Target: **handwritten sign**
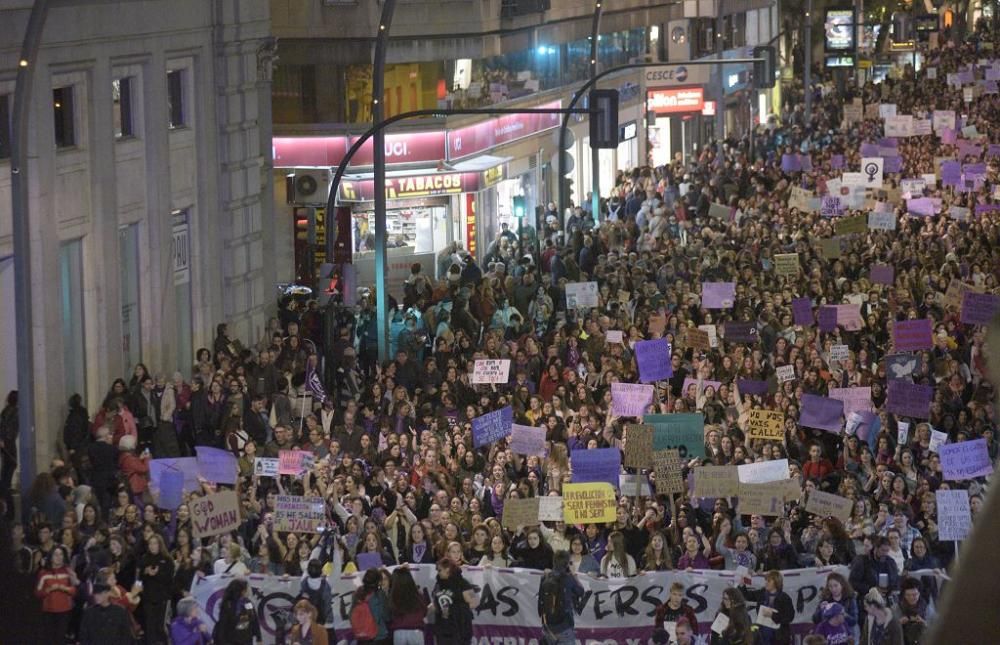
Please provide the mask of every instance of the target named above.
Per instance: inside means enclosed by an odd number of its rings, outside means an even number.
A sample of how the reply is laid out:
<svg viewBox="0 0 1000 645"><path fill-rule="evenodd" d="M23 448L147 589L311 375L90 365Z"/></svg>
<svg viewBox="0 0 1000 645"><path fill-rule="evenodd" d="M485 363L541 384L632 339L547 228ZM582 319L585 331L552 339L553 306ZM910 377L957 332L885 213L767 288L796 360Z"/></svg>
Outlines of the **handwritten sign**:
<svg viewBox="0 0 1000 645"><path fill-rule="evenodd" d="M980 288L964 283L957 279L952 278L945 293L944 302L945 306L949 308L959 309L963 303L965 293L971 291L978 293L983 293Z"/></svg>
<svg viewBox="0 0 1000 645"><path fill-rule="evenodd" d="M928 449L930 452L939 453L940 449L947 444L948 438L947 433L932 429Z"/></svg>
<svg viewBox="0 0 1000 645"><path fill-rule="evenodd" d="M682 473L684 462L680 459L679 451L675 449L654 452L654 469L657 494L676 494L685 492L686 488Z"/></svg>
<svg viewBox="0 0 1000 645"><path fill-rule="evenodd" d="M563 496L548 495L538 498L538 519L541 521L550 521L559 522L563 521L564 516L563 505Z"/></svg>
<svg viewBox="0 0 1000 645"><path fill-rule="evenodd" d="M868 214L868 220L867 224L869 230L873 230L892 231L896 229L896 215L892 212L881 212L873 211Z"/></svg>
<svg viewBox="0 0 1000 645"><path fill-rule="evenodd" d="M686 342L689 348L704 351L709 351L712 347L709 333L699 328L688 328L685 333Z"/></svg>
<svg viewBox="0 0 1000 645"><path fill-rule="evenodd" d="M739 492L740 484L736 465L710 466L697 466L694 470L694 495L701 498L725 498L737 496Z"/></svg>
<svg viewBox="0 0 1000 645"><path fill-rule="evenodd" d="M513 411L510 405L501 409L473 418L472 423L473 444L476 449L491 444L510 435L512 431L513 419Z"/></svg>
<svg viewBox="0 0 1000 645"><path fill-rule="evenodd" d="M966 324L979 325L988 325L1000 310L1000 295L977 293L971 290L964 292L961 309L961 322Z"/></svg>
<svg viewBox="0 0 1000 645"><path fill-rule="evenodd" d="M704 416L700 413L679 413L671 414L645 415L644 423L654 426L653 445L653 450L679 449L681 459L687 460L693 457L705 457L704 440Z"/></svg>
<svg viewBox="0 0 1000 645"><path fill-rule="evenodd" d="M308 451L298 450L283 450L279 452L279 461L278 472L282 475L288 475L299 476L311 469L314 463L314 454Z"/></svg>
<svg viewBox="0 0 1000 645"><path fill-rule="evenodd" d="M599 294L597 282L578 282L576 283L567 283L565 287L566 303L567 309L587 309L599 306Z"/></svg>
<svg viewBox="0 0 1000 645"><path fill-rule="evenodd" d="M872 407L871 394L871 387L853 387L851 388L830 388L828 394L829 398L838 400L843 402L843 409L845 416L856 411L871 411Z"/></svg>
<svg viewBox="0 0 1000 645"><path fill-rule="evenodd" d="M325 525L326 519L326 507L323 498L318 496L306 496L278 495L275 502L274 527L275 531L305 533L320 533L319 528Z"/></svg>
<svg viewBox="0 0 1000 645"><path fill-rule="evenodd" d="M705 309L727 309L732 308L735 300L735 282L702 282L702 307Z"/></svg>
<svg viewBox="0 0 1000 645"><path fill-rule="evenodd" d="M910 320L896 321L893 326L893 344L896 352L918 351L926 349L932 349L933 345L932 338L932 323L929 318Z"/></svg>
<svg viewBox="0 0 1000 645"><path fill-rule="evenodd" d="M796 377L793 365L784 365L776 368L776 376L778 381L782 383L795 380Z"/></svg>
<svg viewBox="0 0 1000 645"><path fill-rule="evenodd" d="M810 513L823 517L831 516L839 519L842 523L846 523L850 518L853 506L853 500L815 489L808 494L805 510Z"/></svg>
<svg viewBox="0 0 1000 645"><path fill-rule="evenodd" d="M512 424L512 429L510 443L510 449L517 454L539 456L544 456L547 454L546 445L546 428L542 427L538 428L530 426L516 424Z"/></svg>
<svg viewBox="0 0 1000 645"><path fill-rule="evenodd" d="M958 541L967 539L971 533L972 521L968 492L964 490L946 490L938 489L936 493L937 511L938 539L944 541Z"/></svg>
<svg viewBox="0 0 1000 645"><path fill-rule="evenodd" d="M939 452L944 480L953 481L972 479L989 475L993 472L993 466L985 439L974 440L942 445Z"/></svg>
<svg viewBox="0 0 1000 645"><path fill-rule="evenodd" d="M471 378L471 384L505 384L509 382L509 374L511 361L508 359L475 359L473 374Z"/></svg>
<svg viewBox="0 0 1000 645"><path fill-rule="evenodd" d="M856 215L858 216L845 217L838 219L835 224L835 231L837 235L847 235L859 233L865 233L867 229L867 217L864 215Z"/></svg>
<svg viewBox="0 0 1000 645"><path fill-rule="evenodd" d="M275 478L279 476L279 458L272 458L256 457L254 461L254 475L261 477L268 477Z"/></svg>
<svg viewBox="0 0 1000 645"><path fill-rule="evenodd" d="M738 508L741 514L746 514L766 516L779 516L784 514L784 491L780 483L772 482L773 483L747 484L740 484Z"/></svg>
<svg viewBox="0 0 1000 645"><path fill-rule="evenodd" d="M831 346L829 357L831 361L835 361L842 362L848 360L850 356L850 351L848 345L841 344Z"/></svg>
<svg viewBox="0 0 1000 645"><path fill-rule="evenodd" d="M798 274L800 264L798 253L789 253L787 254L775 254L774 260L775 273L780 276L794 276Z"/></svg>
<svg viewBox="0 0 1000 645"><path fill-rule="evenodd" d="M652 465L653 443L653 426L644 424L628 424L625 429L624 463L627 468L648 468Z"/></svg>
<svg viewBox="0 0 1000 645"><path fill-rule="evenodd" d="M747 437L751 439L759 439L773 441L784 441L784 413L777 411L758 409L748 410L746 427Z"/></svg>
<svg viewBox="0 0 1000 645"><path fill-rule="evenodd" d="M563 514L564 522L569 525L600 523L608 523L616 521L616 495L614 487L604 482L592 483L568 483L562 485L563 499Z"/></svg>
<svg viewBox="0 0 1000 645"><path fill-rule="evenodd" d="M228 533L238 528L241 522L239 500L236 491L222 491L194 499L189 502L189 508L191 515L193 536L197 539Z"/></svg>
<svg viewBox="0 0 1000 645"><path fill-rule="evenodd" d="M671 378L673 374L671 360L672 347L666 338L652 340L640 341L635 344L635 355L639 373L640 381L644 383L650 383Z"/></svg>
<svg viewBox="0 0 1000 645"><path fill-rule="evenodd" d="M521 527L537 526L539 523L539 497L522 499L516 498L509 498L504 501L502 520L502 526L508 529L515 530Z"/></svg>
<svg viewBox="0 0 1000 645"><path fill-rule="evenodd" d="M605 336L606 344L623 344L623 332L620 330L608 330Z"/></svg>
<svg viewBox="0 0 1000 645"><path fill-rule="evenodd" d="M789 465L787 459L780 459L740 465L737 467L738 477L740 484L755 483L766 483L776 481L787 480L790 476Z"/></svg>
<svg viewBox="0 0 1000 645"><path fill-rule="evenodd" d="M895 379L888 381L886 409L891 413L903 416L924 419L929 419L930 405L933 398L934 387L927 385L913 384L903 380Z"/></svg>

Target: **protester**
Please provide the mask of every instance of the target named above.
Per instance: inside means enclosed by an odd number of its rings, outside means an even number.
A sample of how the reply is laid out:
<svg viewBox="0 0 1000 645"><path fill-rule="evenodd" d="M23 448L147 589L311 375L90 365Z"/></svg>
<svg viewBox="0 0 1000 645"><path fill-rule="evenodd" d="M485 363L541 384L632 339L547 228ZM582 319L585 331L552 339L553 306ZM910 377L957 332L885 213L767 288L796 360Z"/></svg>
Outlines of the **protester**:
<svg viewBox="0 0 1000 645"><path fill-rule="evenodd" d="M577 602L584 594L584 590L569 567L569 554L562 549L554 553L552 570L544 575L541 581L538 596L538 613L542 620L544 639L550 645L572 645L576 643L575 630L575 607Z"/></svg>

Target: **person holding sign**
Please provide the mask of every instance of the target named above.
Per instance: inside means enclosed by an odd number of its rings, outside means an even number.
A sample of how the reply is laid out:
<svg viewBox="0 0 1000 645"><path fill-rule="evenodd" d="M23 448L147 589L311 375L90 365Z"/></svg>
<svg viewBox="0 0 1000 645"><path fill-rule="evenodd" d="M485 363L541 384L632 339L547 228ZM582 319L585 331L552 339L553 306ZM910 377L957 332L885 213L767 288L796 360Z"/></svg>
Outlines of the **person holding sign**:
<svg viewBox="0 0 1000 645"><path fill-rule="evenodd" d="M780 571L770 570L764 574L765 584L764 589L755 589L741 584L740 590L747 600L758 604L758 612L757 619L759 642L765 645L791 645L791 632L790 625L795 615L795 611L792 600L783 590L784 579Z"/></svg>

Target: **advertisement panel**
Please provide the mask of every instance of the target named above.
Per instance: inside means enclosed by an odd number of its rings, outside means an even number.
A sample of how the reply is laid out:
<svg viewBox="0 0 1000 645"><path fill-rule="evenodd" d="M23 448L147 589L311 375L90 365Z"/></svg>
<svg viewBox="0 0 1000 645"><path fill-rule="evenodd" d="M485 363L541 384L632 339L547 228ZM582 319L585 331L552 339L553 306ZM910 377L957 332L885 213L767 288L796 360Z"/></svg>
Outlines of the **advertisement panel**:
<svg viewBox="0 0 1000 645"><path fill-rule="evenodd" d="M690 88L664 89L655 89L647 91L647 109L658 114L665 114L691 112L700 112L704 107L704 90L700 86Z"/></svg>
<svg viewBox="0 0 1000 645"><path fill-rule="evenodd" d="M854 11L850 8L843 9L827 9L825 21L825 41L826 49L830 51L849 51L855 49Z"/></svg>

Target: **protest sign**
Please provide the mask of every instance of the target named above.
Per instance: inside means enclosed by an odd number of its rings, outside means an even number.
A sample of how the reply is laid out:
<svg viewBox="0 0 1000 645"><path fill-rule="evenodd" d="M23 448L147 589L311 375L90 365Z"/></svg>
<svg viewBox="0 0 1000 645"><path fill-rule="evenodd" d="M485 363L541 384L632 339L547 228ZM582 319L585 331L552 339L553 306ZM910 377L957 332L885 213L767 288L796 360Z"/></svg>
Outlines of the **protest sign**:
<svg viewBox="0 0 1000 645"><path fill-rule="evenodd" d="M668 379L673 375L671 357L672 347L666 338L652 340L638 341L635 345L635 356L639 373L639 379L643 384Z"/></svg>
<svg viewBox="0 0 1000 645"><path fill-rule="evenodd" d="M275 503L274 522L274 530L285 532L308 533L321 533L320 527L325 526L327 518L326 513L326 506L323 498L318 496L277 495Z"/></svg>
<svg viewBox="0 0 1000 645"><path fill-rule="evenodd" d="M790 475L788 459L781 459L779 460L772 460L740 465L737 468L739 484L765 483L789 479Z"/></svg>
<svg viewBox="0 0 1000 645"><path fill-rule="evenodd" d="M538 519L541 521L563 521L563 500L562 496L548 495L546 496L538 497Z"/></svg>
<svg viewBox="0 0 1000 645"><path fill-rule="evenodd" d="M473 446L478 449L483 446L491 444L511 434L513 421L513 411L510 405L472 419Z"/></svg>
<svg viewBox="0 0 1000 645"><path fill-rule="evenodd" d="M736 465L707 466L699 466L694 469L694 496L702 498L725 498L738 496L740 484Z"/></svg>
<svg viewBox="0 0 1000 645"><path fill-rule="evenodd" d="M763 380L743 379L737 379L736 384L741 394L747 394L759 396L766 396L769 390L769 386L768 382Z"/></svg>
<svg viewBox="0 0 1000 645"><path fill-rule="evenodd" d="M278 457L279 461L278 472L282 475L288 475L299 476L311 469L314 463L315 456L311 452L302 450L281 450Z"/></svg>
<svg viewBox="0 0 1000 645"><path fill-rule="evenodd" d="M740 514L748 514L766 516L780 516L784 514L784 488L779 482L771 482L767 483L740 483L737 508Z"/></svg>
<svg viewBox="0 0 1000 645"><path fill-rule="evenodd" d="M623 344L623 332L620 330L608 330L605 336L606 344Z"/></svg>
<svg viewBox="0 0 1000 645"><path fill-rule="evenodd" d="M724 323L724 335L727 342L745 343L752 344L757 342L758 338L758 331L754 322L744 322L728 321Z"/></svg>
<svg viewBox="0 0 1000 645"><path fill-rule="evenodd" d="M652 335L657 337L662 336L666 328L666 316L662 314L651 314L648 319L648 330Z"/></svg>
<svg viewBox="0 0 1000 645"><path fill-rule="evenodd" d="M845 206L839 194L832 194L821 197L820 214L824 217L837 217L842 216L845 210Z"/></svg>
<svg viewBox="0 0 1000 645"><path fill-rule="evenodd" d="M865 185L868 188L883 188L883 179L884 159L881 157L865 157L861 159L861 171L866 177L867 181Z"/></svg>
<svg viewBox="0 0 1000 645"><path fill-rule="evenodd" d="M896 215L892 212L873 212L868 213L868 228L871 230L877 230L892 231L896 229Z"/></svg>
<svg viewBox="0 0 1000 645"><path fill-rule="evenodd" d="M954 110L934 110L932 114L932 126L935 131L939 131L943 128L955 129L956 123L956 114Z"/></svg>
<svg viewBox="0 0 1000 645"><path fill-rule="evenodd" d="M830 346L830 360L842 362L847 360L850 356L849 346L842 344Z"/></svg>
<svg viewBox="0 0 1000 645"><path fill-rule="evenodd" d="M197 457L186 457L184 458L165 458L150 460L149 465L150 488L154 493L160 490L163 474L169 471L176 471L183 473L183 492L187 493L199 490L201 486L198 480L199 474Z"/></svg>
<svg viewBox="0 0 1000 645"><path fill-rule="evenodd" d="M510 437L510 447L511 451L517 454L541 457L547 455L546 444L546 427L535 427L516 424L512 424L512 429Z"/></svg>
<svg viewBox="0 0 1000 645"><path fill-rule="evenodd" d="M860 306L856 304L839 304L834 306L836 310L836 324L842 327L847 331L858 331L862 329L863 325L863 321L860 314Z"/></svg>
<svg viewBox="0 0 1000 645"><path fill-rule="evenodd" d="M501 384L505 384L509 382L509 373L511 361L508 359L476 359L474 363L474 368L471 380L471 384L489 384L494 383Z"/></svg>
<svg viewBox="0 0 1000 645"><path fill-rule="evenodd" d="M875 284L892 285L894 281L894 267L890 265L886 265L876 264L871 267L870 272L870 280Z"/></svg>
<svg viewBox="0 0 1000 645"><path fill-rule="evenodd" d="M969 208L963 207L956 205L950 205L948 212L948 216L953 219L960 222L964 222L969 220L971 212Z"/></svg>
<svg viewBox="0 0 1000 645"><path fill-rule="evenodd" d="M910 423L902 421L898 421L897 424L897 441L898 445L905 446L908 442L908 435Z"/></svg>
<svg viewBox="0 0 1000 645"><path fill-rule="evenodd" d="M188 505L191 516L192 536L198 539L231 532L239 527L241 522L239 499L235 491L222 491L191 500Z"/></svg>
<svg viewBox="0 0 1000 645"><path fill-rule="evenodd" d="M931 452L938 453L943 446L947 445L948 437L947 433L946 433L931 429L931 435L928 450Z"/></svg>
<svg viewBox="0 0 1000 645"><path fill-rule="evenodd" d="M858 216L845 217L838 219L835 224L835 231L837 235L848 235L856 233L865 233L867 229L867 219L865 215L856 215Z"/></svg>
<svg viewBox="0 0 1000 645"><path fill-rule="evenodd" d="M687 460L693 457L704 457L704 416L700 413L678 413L674 414L666 414L646 415L643 419L645 424L652 425L654 429L653 440L653 450L679 449L681 459Z"/></svg>
<svg viewBox="0 0 1000 645"><path fill-rule="evenodd" d="M1000 310L1000 295L984 293L977 293L971 290L964 292L961 309L961 323L976 325L988 325Z"/></svg>
<svg viewBox="0 0 1000 645"><path fill-rule="evenodd" d="M516 530L522 527L538 526L539 522L539 497L521 499L512 497L504 500L502 519L502 527L512 530Z"/></svg>
<svg viewBox="0 0 1000 645"><path fill-rule="evenodd" d="M827 397L807 393L802 395L799 425L831 432L839 433L842 427L841 417L843 416L843 402Z"/></svg>
<svg viewBox="0 0 1000 645"><path fill-rule="evenodd" d="M599 292L597 282L579 282L575 283L567 283L565 287L566 305L568 310L579 309L587 309L599 306Z"/></svg>
<svg viewBox="0 0 1000 645"><path fill-rule="evenodd" d="M834 306L830 306L820 306L817 311L817 321L820 332L831 332L835 331L837 324L837 310Z"/></svg>
<svg viewBox="0 0 1000 645"><path fill-rule="evenodd" d="M945 307L959 310L963 303L965 293L971 291L978 293L982 293L983 289L962 282L958 279L952 278L945 293L944 300Z"/></svg>
<svg viewBox="0 0 1000 645"><path fill-rule="evenodd" d="M775 273L780 276L794 276L798 274L799 268L799 257L798 253L789 253L785 254L775 254L774 260Z"/></svg>
<svg viewBox="0 0 1000 645"><path fill-rule="evenodd" d="M646 474L633 474L623 473L619 475L619 490L623 496L648 496L652 495L652 491L649 480Z"/></svg>
<svg viewBox="0 0 1000 645"><path fill-rule="evenodd" d="M929 318L911 320L897 321L893 322L893 345L896 352L918 351L933 348L932 336L932 322Z"/></svg>
<svg viewBox="0 0 1000 645"><path fill-rule="evenodd" d="M923 419L928 419L934 390L933 386L915 384L902 380L895 379L888 381L886 408L889 412L897 415Z"/></svg>
<svg viewBox="0 0 1000 645"><path fill-rule="evenodd" d="M703 331L708 335L710 348L714 348L718 347L718 333L717 328L713 325L699 325L696 329Z"/></svg>
<svg viewBox="0 0 1000 645"><path fill-rule="evenodd" d="M197 446L196 451L199 473L202 478L209 482L227 484L235 484L238 472L238 465L236 456L231 451L203 446Z"/></svg>
<svg viewBox="0 0 1000 645"><path fill-rule="evenodd" d="M830 260L839 258L841 255L841 241L839 237L834 237L830 238L824 238L820 240L821 252L823 258Z"/></svg>
<svg viewBox="0 0 1000 645"><path fill-rule="evenodd" d="M272 458L256 457L254 461L254 475L261 477L270 477L275 478L279 476L279 458Z"/></svg>
<svg viewBox="0 0 1000 645"><path fill-rule="evenodd" d="M617 506L615 488L604 481L592 483L568 483L562 485L563 499L563 512L564 522L569 525L599 523L607 523L616 521L616 510Z"/></svg>
<svg viewBox="0 0 1000 645"><path fill-rule="evenodd" d="M682 392L686 395L690 394L695 395L697 385L698 381L695 379L690 377L686 377L682 386ZM722 384L720 381L702 380L701 383L703 389L712 388L717 393Z"/></svg>
<svg viewBox="0 0 1000 645"><path fill-rule="evenodd" d="M845 524L850 518L853 506L852 500L840 496L815 489L809 492L805 508L806 512L812 513L821 517L833 516Z"/></svg>
<svg viewBox="0 0 1000 645"><path fill-rule="evenodd" d="M657 494L677 494L686 492L686 487L682 472L684 464L680 457L678 449L658 451L653 453L656 490Z"/></svg>
<svg viewBox="0 0 1000 645"><path fill-rule="evenodd" d="M616 447L609 448L577 449L572 451L570 457L573 483L606 482L613 487L618 487L618 478L621 468L621 451Z"/></svg>
<svg viewBox="0 0 1000 645"><path fill-rule="evenodd" d="M727 309L732 308L735 300L735 282L702 282L702 308L707 309Z"/></svg>
<svg viewBox="0 0 1000 645"><path fill-rule="evenodd" d="M845 415L849 414L856 411L871 411L872 407L871 394L871 386L867 387L829 388L828 394L829 398L841 401L843 404L843 411Z"/></svg>
<svg viewBox="0 0 1000 645"><path fill-rule="evenodd" d="M363 572L372 569L378 569L383 566L383 562L381 554L376 552L360 552L360 548L356 556L357 570Z"/></svg>
<svg viewBox="0 0 1000 645"><path fill-rule="evenodd" d="M714 219L728 220L732 210L726 205L713 202L709 206L708 216Z"/></svg>
<svg viewBox="0 0 1000 645"><path fill-rule="evenodd" d="M625 427L624 466L631 468L648 468L652 465L653 443L653 434L654 430L651 425L639 424L630 424Z"/></svg>
<svg viewBox="0 0 1000 645"><path fill-rule="evenodd" d="M813 324L814 320L811 300L806 296L801 298L794 298L792 302L793 320L796 325L803 326L809 326Z"/></svg>
<svg viewBox="0 0 1000 645"><path fill-rule="evenodd" d="M688 328L685 333L685 337L688 347L698 350L709 351L712 347L709 333L699 328Z"/></svg>
<svg viewBox="0 0 1000 645"><path fill-rule="evenodd" d="M853 124L863 120L863 104L844 104L843 109L843 126L848 127Z"/></svg>
<svg viewBox="0 0 1000 645"><path fill-rule="evenodd" d="M776 368L776 376L779 382L782 383L794 380L796 377L793 365L784 365Z"/></svg>
<svg viewBox="0 0 1000 645"><path fill-rule="evenodd" d="M173 511L177 509L183 501L184 473L178 470L166 470L162 475L160 480L159 493L157 499L157 507Z"/></svg>
<svg viewBox="0 0 1000 645"><path fill-rule="evenodd" d="M971 532L972 520L968 492L964 490L946 490L940 489L936 491L938 539L942 541L960 541L968 538Z"/></svg>
<svg viewBox="0 0 1000 645"><path fill-rule="evenodd" d="M921 354L894 354L886 357L886 372L888 380L901 379L907 380L912 378L913 374L921 371L923 360Z"/></svg>
<svg viewBox="0 0 1000 645"><path fill-rule="evenodd" d="M989 455L986 438L942 445L938 451L944 479L950 481L972 479L989 475L993 472L993 465Z"/></svg>
<svg viewBox="0 0 1000 645"><path fill-rule="evenodd" d="M747 422L746 427L747 437L751 439L758 439L778 441L784 441L784 413L777 411L758 409L752 409L747 412Z"/></svg>

